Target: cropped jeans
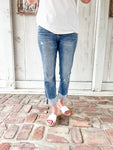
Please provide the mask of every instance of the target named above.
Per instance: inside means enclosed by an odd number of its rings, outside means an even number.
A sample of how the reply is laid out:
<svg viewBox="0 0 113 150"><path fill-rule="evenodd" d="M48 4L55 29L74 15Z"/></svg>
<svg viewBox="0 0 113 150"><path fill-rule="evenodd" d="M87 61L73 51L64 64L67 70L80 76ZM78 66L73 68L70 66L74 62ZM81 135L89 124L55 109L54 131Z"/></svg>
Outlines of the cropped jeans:
<svg viewBox="0 0 113 150"><path fill-rule="evenodd" d="M38 43L42 61L43 67L44 79L45 95L46 99L46 103L50 105L54 105L57 103L56 84L56 76L55 74L56 66L57 50L59 53L59 70L60 80L58 92L58 98L62 100L65 100L68 92L70 78L72 66L73 65L74 55L78 39L78 33L74 33L62 34L56 34L47 30L39 25L38 28Z"/></svg>

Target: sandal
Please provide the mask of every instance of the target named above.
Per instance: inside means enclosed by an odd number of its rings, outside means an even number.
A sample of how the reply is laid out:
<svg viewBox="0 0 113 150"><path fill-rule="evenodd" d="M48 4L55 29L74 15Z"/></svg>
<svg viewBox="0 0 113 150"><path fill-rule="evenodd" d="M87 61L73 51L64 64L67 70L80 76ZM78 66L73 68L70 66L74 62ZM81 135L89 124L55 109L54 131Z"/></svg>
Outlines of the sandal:
<svg viewBox="0 0 113 150"><path fill-rule="evenodd" d="M70 116L71 114L70 110L66 107L68 106L64 106L60 107L59 105L57 105L58 107L65 116ZM68 114L67 112L68 110Z"/></svg>
<svg viewBox="0 0 113 150"><path fill-rule="evenodd" d="M52 126L50 127L55 126L57 117L57 115L52 113L52 114L48 116L50 117L48 117L46 122L48 126ZM52 123L47 122L49 121L52 121Z"/></svg>

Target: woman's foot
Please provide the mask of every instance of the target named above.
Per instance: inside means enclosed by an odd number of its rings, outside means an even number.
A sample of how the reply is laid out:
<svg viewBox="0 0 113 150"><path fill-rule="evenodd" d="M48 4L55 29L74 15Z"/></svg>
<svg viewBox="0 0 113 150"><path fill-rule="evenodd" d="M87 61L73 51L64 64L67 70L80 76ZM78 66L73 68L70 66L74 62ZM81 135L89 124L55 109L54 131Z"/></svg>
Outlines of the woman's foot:
<svg viewBox="0 0 113 150"><path fill-rule="evenodd" d="M57 105L50 106L52 107L52 114L48 117L47 122L48 125L53 126L54 126L56 122L57 114L58 113L57 110ZM55 116L56 116L56 117L55 118Z"/></svg>
<svg viewBox="0 0 113 150"><path fill-rule="evenodd" d="M68 108L64 105L64 101L60 99L58 101L58 106L64 114L68 116L69 115L71 114Z"/></svg>

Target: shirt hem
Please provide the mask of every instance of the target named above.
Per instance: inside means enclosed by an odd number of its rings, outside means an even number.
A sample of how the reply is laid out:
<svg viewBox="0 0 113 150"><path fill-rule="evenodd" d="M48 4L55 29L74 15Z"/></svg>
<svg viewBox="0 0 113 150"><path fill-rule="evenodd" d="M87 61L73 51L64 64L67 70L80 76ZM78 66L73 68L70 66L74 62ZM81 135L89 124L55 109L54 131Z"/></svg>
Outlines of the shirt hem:
<svg viewBox="0 0 113 150"><path fill-rule="evenodd" d="M42 24L38 23L37 26L39 26L39 25L49 31L55 34L64 34L77 33L78 34L79 33L78 29L72 30L62 31L58 30L60 31L57 30L57 31L51 27L50 26L46 26Z"/></svg>

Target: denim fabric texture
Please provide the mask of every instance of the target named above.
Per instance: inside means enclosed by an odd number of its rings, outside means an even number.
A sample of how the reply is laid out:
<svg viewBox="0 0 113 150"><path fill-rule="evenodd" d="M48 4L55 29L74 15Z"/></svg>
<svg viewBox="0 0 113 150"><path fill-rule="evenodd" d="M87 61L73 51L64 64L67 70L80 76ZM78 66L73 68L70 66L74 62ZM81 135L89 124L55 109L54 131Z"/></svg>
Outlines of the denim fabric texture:
<svg viewBox="0 0 113 150"><path fill-rule="evenodd" d="M38 28L38 43L42 61L43 66L44 80L45 93L46 101L49 105L55 105L57 102L57 96L58 96L59 99L66 100L66 98L68 91L70 79L71 71L73 65L74 55L76 49L78 38L78 33L59 34L52 33L52 32L47 30L39 25ZM55 72L56 68L57 50L59 53L59 69L60 81L58 91L58 95L57 95L56 90L56 76Z"/></svg>

